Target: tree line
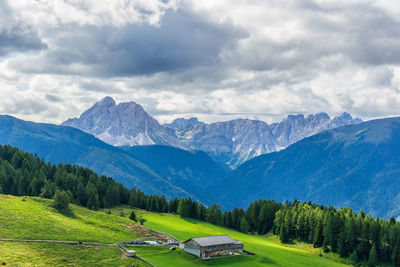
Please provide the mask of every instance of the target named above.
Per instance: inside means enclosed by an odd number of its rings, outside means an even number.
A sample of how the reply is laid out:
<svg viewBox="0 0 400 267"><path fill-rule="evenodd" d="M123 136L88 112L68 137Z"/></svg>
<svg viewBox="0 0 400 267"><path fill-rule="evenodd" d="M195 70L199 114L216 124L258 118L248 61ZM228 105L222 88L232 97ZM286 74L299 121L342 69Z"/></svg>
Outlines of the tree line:
<svg viewBox="0 0 400 267"><path fill-rule="evenodd" d="M56 164L47 163L37 156L22 151L14 147L0 145L0 193L21 196L39 196L45 198L54 198L57 192L71 203L86 207L93 210L112 207L123 204L155 212L178 214L183 217L195 219L230 228L246 233L250 233L262 235L269 233L275 233L283 243L289 243L295 241L310 243L326 252L330 251L338 253L342 257L348 257L353 263L372 266L383 264L394 266L400 266L400 225L393 217L389 220L373 218L363 212L355 213L349 208L341 208L337 209L307 202L302 203L297 201L292 202L280 203L270 200L259 200L252 202L246 210L236 207L230 211L223 211L218 204L207 206L188 198L176 198L167 200L164 196L146 195L140 190L134 187L129 190L120 183L115 182L112 178L98 175L90 169L69 164Z"/></svg>
<svg viewBox="0 0 400 267"><path fill-rule="evenodd" d="M303 203L295 201L293 203L287 202L275 215L273 231L280 239L284 243L288 243L295 240L310 243L315 247L320 247L326 252L330 251L339 253L340 257L348 257L353 263L362 265L375 266L379 264L388 264L394 266L400 266L400 224L393 217L389 220L374 218L364 212L355 213L349 208L341 208L337 209L320 205L316 205L309 202Z"/></svg>

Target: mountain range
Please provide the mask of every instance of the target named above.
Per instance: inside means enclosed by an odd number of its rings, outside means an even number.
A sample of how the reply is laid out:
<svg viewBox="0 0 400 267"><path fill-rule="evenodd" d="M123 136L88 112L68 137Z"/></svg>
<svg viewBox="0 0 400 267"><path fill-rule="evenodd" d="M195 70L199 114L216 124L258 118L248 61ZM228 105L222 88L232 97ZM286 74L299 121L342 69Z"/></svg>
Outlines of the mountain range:
<svg viewBox="0 0 400 267"><path fill-rule="evenodd" d="M0 116L0 144L5 145L11 145L20 148L20 149L37 155L45 160L55 164L62 163L66 163L75 164L92 169L100 175L106 175L112 177L117 181L122 183L128 187L134 186L149 194L155 194L159 195L164 194L168 197L174 197L178 196L191 197L196 200L200 200L199 196L185 190L185 188L191 191L191 187L179 186L181 179L177 181L171 180L171 177L176 178L185 174L179 174L168 176L158 172L156 168L152 168L140 161L124 150L107 144L95 137L80 130L70 127L65 127L51 124L37 123L22 120L9 116L3 116ZM208 164L209 168L204 168L201 175L196 172L196 170L191 170L192 175L196 177L203 177L206 171L217 173L208 162L215 163L203 153L199 153L199 159L196 159L197 153L181 150L183 154L182 157L192 156L190 159L198 164ZM182 162L181 169L191 169ZM171 149L166 146L165 149ZM210 175L210 179L214 176Z"/></svg>
<svg viewBox="0 0 400 267"><path fill-rule="evenodd" d="M351 115L346 113L332 119L325 113L306 116L302 115L291 115L279 123L269 124L263 121L246 119L238 119L208 124L201 122L196 118L185 119L181 118L175 119L172 123L163 125L159 123L144 110L142 106L134 102L116 104L115 100L110 97L105 97L79 116L81 117L67 120L61 125L74 127L93 135L107 143L116 146L153 145L151 144L168 145L188 150L201 150L206 152L218 163L234 168L246 161L262 154L279 151L304 138L323 131L346 125L357 124L363 122L358 118L353 119Z"/></svg>
<svg viewBox="0 0 400 267"><path fill-rule="evenodd" d="M158 145L114 147L83 131L69 127L23 121L9 116L0 116L0 144L10 144L54 163L58 162L76 164L91 168L98 173L110 176L129 187L136 186L148 194L166 195L167 198L178 196L190 197L205 204L218 203L225 209L235 206L246 207L250 202L260 198L282 201L289 200L314 201L322 204L338 206L349 206L356 210L364 210L373 215L387 218L391 216L400 217L400 133L400 118L392 118L369 121L354 125L349 125L325 131L299 141L282 150L258 156L231 170L222 167L214 161L204 151L189 151L169 146Z"/></svg>
<svg viewBox="0 0 400 267"><path fill-rule="evenodd" d="M262 198L273 199L279 201L292 200L309 201L330 205L351 207L356 210L365 210L371 215L387 218L400 215L400 118L388 118L386 119L374 120L359 124L346 126L330 130L304 139L281 151L259 156L245 163L222 179L213 186L213 190L220 193L219 199L229 207L238 206L246 206L255 199ZM230 186L223 191L219 189L229 183Z"/></svg>

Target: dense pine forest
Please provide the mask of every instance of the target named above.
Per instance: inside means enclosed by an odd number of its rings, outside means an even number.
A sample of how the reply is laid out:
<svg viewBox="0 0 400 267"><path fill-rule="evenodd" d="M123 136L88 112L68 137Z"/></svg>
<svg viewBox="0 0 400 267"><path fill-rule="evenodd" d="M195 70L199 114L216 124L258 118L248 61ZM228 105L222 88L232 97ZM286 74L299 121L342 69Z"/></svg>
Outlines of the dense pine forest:
<svg viewBox="0 0 400 267"><path fill-rule="evenodd" d="M116 183L111 177L99 176L90 169L68 164L60 164L56 165L48 163L38 157L10 146L0 146L0 193L21 196L39 196L45 198L53 198L57 191L68 196L69 202L92 209L107 208L124 204L154 212L176 213L183 217L192 218L235 229L243 232L263 235L269 233L277 234L283 243L290 243L294 241L300 241L308 243L326 252L330 251L339 253L340 257L348 257L356 264L375 266L379 264L384 264L392 266L400 266L400 223L396 222L394 218L388 220L373 218L363 212L355 213L349 208L341 208L337 209L307 202L303 203L296 201L283 203L278 203L272 200L261 200L255 201L245 210L241 208L235 208L231 211L222 211L219 205L215 204L207 207L190 199L183 198L167 200L164 196L146 195L135 187L129 190L120 183Z"/></svg>

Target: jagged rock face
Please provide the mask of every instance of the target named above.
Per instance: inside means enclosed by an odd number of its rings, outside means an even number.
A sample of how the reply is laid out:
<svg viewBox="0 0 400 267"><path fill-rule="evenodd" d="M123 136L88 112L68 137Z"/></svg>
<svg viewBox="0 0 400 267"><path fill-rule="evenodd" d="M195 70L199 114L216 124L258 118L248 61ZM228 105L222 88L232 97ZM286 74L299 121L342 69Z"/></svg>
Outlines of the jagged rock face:
<svg viewBox="0 0 400 267"><path fill-rule="evenodd" d="M197 118L193 117L188 119L182 118L178 118L168 124L166 124L164 125L174 129L179 130L189 127L194 126L200 124L204 124L204 123L199 121Z"/></svg>
<svg viewBox="0 0 400 267"><path fill-rule="evenodd" d="M289 115L288 118L279 123L268 125L266 122L246 119L238 119L225 122L220 122L209 124L199 124L183 130L177 130L178 138L184 143L187 148L203 150L209 152L212 157L218 161L222 161L226 164L234 168L246 161L259 155L281 150L298 141L304 138L326 130L346 125L360 123L361 119L353 119L347 112L341 115L332 119L325 113L321 113L314 115L310 115L305 118L303 114L297 115Z"/></svg>
<svg viewBox="0 0 400 267"><path fill-rule="evenodd" d="M153 118L139 105L134 102L121 103L117 105L111 97L106 97L97 103L88 110L83 113L79 118L70 119L61 124L64 126L69 126L80 129L97 137L103 141L112 145L118 146L137 145L142 145L161 144L181 147L179 142L175 136L173 130L162 126Z"/></svg>
<svg viewBox="0 0 400 267"><path fill-rule="evenodd" d="M250 158L254 157L261 154L276 151L279 147L274 138L270 128L267 123L260 121L244 119L231 120L231 121L208 124L199 124L183 131L177 131L178 137L185 146L190 149L196 149L206 151L215 159L228 165L234 167Z"/></svg>
<svg viewBox="0 0 400 267"><path fill-rule="evenodd" d="M134 102L116 104L112 97L107 97L97 103L78 118L68 120L61 125L74 127L89 133L110 144L117 146L163 144L191 150L202 150L206 152L216 161L227 165L233 168L250 159L262 154L281 150L302 139L320 132L342 126L360 123L360 118L353 119L348 112L332 119L325 113L306 116L302 115L290 115L280 123L268 124L262 121L243 119L237 119L229 121L208 124L201 122L196 118L185 119L180 117L169 124L161 125L153 118L139 105Z"/></svg>

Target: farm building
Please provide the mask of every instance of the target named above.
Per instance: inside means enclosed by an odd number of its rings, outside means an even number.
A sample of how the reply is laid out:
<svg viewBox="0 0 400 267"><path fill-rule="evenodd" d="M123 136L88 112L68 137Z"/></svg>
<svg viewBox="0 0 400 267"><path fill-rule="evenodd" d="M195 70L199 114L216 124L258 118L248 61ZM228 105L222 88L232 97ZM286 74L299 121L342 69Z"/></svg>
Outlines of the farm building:
<svg viewBox="0 0 400 267"><path fill-rule="evenodd" d="M184 247L184 251L188 252L201 258L208 258L216 256L231 255L235 252L243 252L243 242L239 241L233 239L227 235L222 235L220 236L210 236L206 237L192 238L188 240L183 242Z"/></svg>

